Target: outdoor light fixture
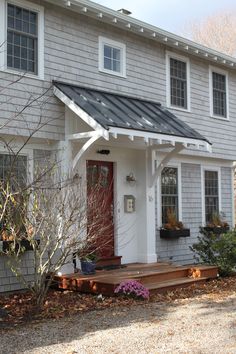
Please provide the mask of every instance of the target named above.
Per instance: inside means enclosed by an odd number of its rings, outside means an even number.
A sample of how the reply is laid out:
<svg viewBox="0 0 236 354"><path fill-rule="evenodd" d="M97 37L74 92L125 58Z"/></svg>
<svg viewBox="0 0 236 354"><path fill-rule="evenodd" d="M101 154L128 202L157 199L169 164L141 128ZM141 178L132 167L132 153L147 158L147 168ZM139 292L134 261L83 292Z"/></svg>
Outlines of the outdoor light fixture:
<svg viewBox="0 0 236 354"><path fill-rule="evenodd" d="M97 153L100 154L105 155L109 155L110 154L110 150L103 149L101 150L97 150Z"/></svg>
<svg viewBox="0 0 236 354"><path fill-rule="evenodd" d="M135 183L136 181L136 179L133 173L131 172L130 174L126 176L126 181L130 183Z"/></svg>

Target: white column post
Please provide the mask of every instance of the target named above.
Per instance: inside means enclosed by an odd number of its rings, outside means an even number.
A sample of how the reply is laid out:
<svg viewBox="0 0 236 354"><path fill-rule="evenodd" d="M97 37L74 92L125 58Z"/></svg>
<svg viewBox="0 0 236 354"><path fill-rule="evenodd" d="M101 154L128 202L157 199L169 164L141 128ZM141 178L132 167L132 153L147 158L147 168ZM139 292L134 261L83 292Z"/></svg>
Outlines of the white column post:
<svg viewBox="0 0 236 354"><path fill-rule="evenodd" d="M156 237L155 208L156 210L155 201L155 185L150 186L150 178L154 171L154 160L155 152L147 149L145 153L144 158L141 164L139 164L140 172L139 176L140 180L140 188L142 188L142 193L139 194L140 202L139 200L138 207L140 208L139 213L140 213L138 222L139 226L138 231L138 261L144 263L153 263L157 261L156 246Z"/></svg>
<svg viewBox="0 0 236 354"><path fill-rule="evenodd" d="M58 145L59 153L58 159L60 164L60 178L62 183L69 177L71 177L72 165L72 143L67 139L64 141L60 141ZM65 274L69 274L74 273L73 254L73 248L66 262L60 269L58 273L63 275Z"/></svg>
<svg viewBox="0 0 236 354"><path fill-rule="evenodd" d="M146 209L146 222L147 228L146 226L147 234L147 249L146 262L148 263L157 262L156 245L156 220L155 213L156 208L155 201L155 184L150 187L150 178L154 173L155 151L147 149L146 152Z"/></svg>

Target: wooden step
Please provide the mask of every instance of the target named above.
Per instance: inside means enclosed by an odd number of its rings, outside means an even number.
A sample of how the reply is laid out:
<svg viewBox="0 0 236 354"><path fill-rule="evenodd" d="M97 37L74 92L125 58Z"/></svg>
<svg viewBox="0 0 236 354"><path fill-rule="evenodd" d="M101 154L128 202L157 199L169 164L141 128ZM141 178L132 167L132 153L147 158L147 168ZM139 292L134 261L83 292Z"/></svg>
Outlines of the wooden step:
<svg viewBox="0 0 236 354"><path fill-rule="evenodd" d="M164 281L160 283L146 284L146 288L148 288L151 293L163 293L168 291L173 290L177 288L182 288L187 287L193 284L204 282L209 279L207 277L195 278L187 278L183 277L185 278L181 278L173 280Z"/></svg>
<svg viewBox="0 0 236 354"><path fill-rule="evenodd" d="M114 256L110 257L104 258L98 260L96 263L96 267L111 266L120 266L121 264L121 260L122 256Z"/></svg>
<svg viewBox="0 0 236 354"><path fill-rule="evenodd" d="M99 270L93 275L83 275L79 273L62 275L63 276L55 276L54 280L56 283L59 289L79 291L96 294L102 294L112 296L116 287L123 281L128 280L135 280L141 283L152 292L162 292L180 287L183 287L217 277L218 268L214 266L194 265L182 266L163 264L157 264L148 265L138 264L127 265L126 268L109 271Z"/></svg>

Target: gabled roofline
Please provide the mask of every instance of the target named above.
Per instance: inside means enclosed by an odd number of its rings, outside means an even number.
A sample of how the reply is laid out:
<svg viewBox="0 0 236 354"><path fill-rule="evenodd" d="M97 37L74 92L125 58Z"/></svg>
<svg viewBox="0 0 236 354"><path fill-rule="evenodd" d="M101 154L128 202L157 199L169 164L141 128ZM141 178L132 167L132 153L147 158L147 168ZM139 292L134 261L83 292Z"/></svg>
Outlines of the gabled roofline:
<svg viewBox="0 0 236 354"><path fill-rule="evenodd" d="M227 55L215 50L199 44L195 42L159 28L137 19L91 1L87 0L73 0L69 1L65 0L44 0L46 1L79 13L90 17L95 18L99 21L130 32L143 37L148 38L159 43L163 43L180 51L217 64L230 68L236 68L236 58Z"/></svg>

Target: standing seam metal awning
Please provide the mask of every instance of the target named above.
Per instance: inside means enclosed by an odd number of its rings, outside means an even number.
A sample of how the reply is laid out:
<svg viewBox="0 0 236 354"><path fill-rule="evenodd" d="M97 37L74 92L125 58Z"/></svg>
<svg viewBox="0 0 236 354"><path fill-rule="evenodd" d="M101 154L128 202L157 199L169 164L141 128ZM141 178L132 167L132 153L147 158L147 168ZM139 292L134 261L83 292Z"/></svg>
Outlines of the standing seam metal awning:
<svg viewBox="0 0 236 354"><path fill-rule="evenodd" d="M182 121L169 111L156 102L135 98L77 86L54 81L54 87L66 96L91 117L104 129L113 133L117 129L121 132L125 129L127 133L132 135L132 131L139 132L138 136L142 136L141 132L146 133L152 133L166 137L166 141L170 137L186 138L192 140L202 142L206 145L212 145L207 139L187 124Z"/></svg>

